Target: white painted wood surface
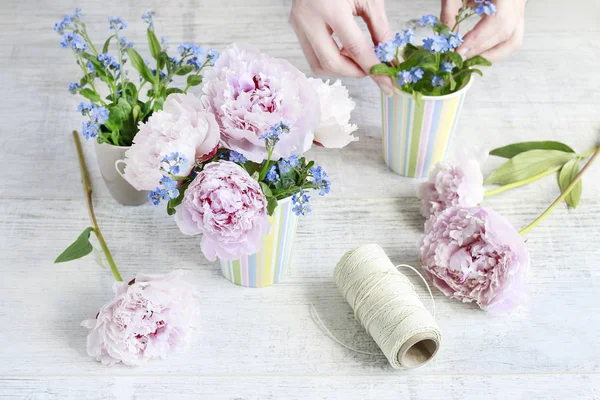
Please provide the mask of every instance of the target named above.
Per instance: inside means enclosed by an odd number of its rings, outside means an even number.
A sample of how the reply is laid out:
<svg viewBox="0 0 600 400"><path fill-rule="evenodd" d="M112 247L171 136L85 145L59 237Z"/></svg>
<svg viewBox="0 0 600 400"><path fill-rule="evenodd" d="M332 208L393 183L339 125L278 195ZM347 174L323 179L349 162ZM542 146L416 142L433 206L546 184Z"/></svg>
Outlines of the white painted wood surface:
<svg viewBox="0 0 600 400"><path fill-rule="evenodd" d="M291 1L263 0L177 0L147 1L3 0L0 10L0 119L2 170L0 195L0 397L36 399L379 399L600 399L599 289L600 285L600 164L593 167L584 179L583 197L577 211L562 206L527 238L532 260L529 302L514 313L495 315L447 299L434 291L444 341L438 357L431 364L411 372L392 371L384 357L355 354L332 342L310 319L309 304L313 302L327 325L339 338L360 349L377 349L355 320L332 280L332 268L343 253L356 245L372 242L382 245L394 262L418 263L417 245L423 221L419 216L413 183L389 172L380 157L378 90L369 80L345 80L358 105L354 116L362 140L340 151L313 150L312 154L329 171L336 186L329 197L316 201L311 215L300 222L294 274L283 284L260 290L238 288L222 278L216 265L208 263L200 253L199 238L183 237L161 207L122 208L110 198L97 170L91 144L87 148L98 218L123 275L128 278L138 271L163 272L175 267L189 270L201 282L203 326L191 351L137 368L101 366L85 355L85 331L78 322L93 315L111 296L111 275L88 258L70 264L52 265L54 258L88 223L70 131L81 124L74 110L79 100L65 90L78 72L67 51L60 49L51 25L76 6L82 7L94 38L107 35L106 16L119 15L129 23L128 38L141 44L145 34L139 15L150 6L157 11L157 31L172 42L191 41L221 49L231 41L250 42L273 55L284 57L308 73L307 65L287 20ZM469 95L453 146L474 145L489 148L521 140L559 139L584 152L597 141L600 122L600 53L599 2L592 0L565 2L531 0L528 6L526 41L520 53L488 70ZM485 201L519 227L529 223L559 192L552 177L541 182ZM439 9L438 1L387 0L387 8L394 27L404 27L415 17ZM491 159L484 167L489 172L499 161ZM415 280L421 296L426 294L424 286Z"/></svg>

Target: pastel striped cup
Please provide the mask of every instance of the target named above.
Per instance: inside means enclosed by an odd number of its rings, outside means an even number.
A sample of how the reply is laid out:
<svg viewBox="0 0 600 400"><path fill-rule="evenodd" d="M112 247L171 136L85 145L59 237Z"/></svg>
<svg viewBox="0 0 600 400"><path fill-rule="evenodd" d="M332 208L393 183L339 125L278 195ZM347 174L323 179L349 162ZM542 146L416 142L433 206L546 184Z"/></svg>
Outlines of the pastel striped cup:
<svg viewBox="0 0 600 400"><path fill-rule="evenodd" d="M458 92L443 96L423 96L417 103L411 95L404 92L388 97L382 93L383 158L386 164L394 172L403 176L415 178L424 178L428 176L429 172L445 155L450 140L456 128L465 96L471 84L470 83Z"/></svg>
<svg viewBox="0 0 600 400"><path fill-rule="evenodd" d="M292 258L295 244L298 218L293 211L293 203L291 197L278 201L278 205L269 220L271 227L269 234L264 237L259 252L234 260L218 260L223 274L226 278L237 285L248 287L263 287L278 283L285 278L291 269Z"/></svg>

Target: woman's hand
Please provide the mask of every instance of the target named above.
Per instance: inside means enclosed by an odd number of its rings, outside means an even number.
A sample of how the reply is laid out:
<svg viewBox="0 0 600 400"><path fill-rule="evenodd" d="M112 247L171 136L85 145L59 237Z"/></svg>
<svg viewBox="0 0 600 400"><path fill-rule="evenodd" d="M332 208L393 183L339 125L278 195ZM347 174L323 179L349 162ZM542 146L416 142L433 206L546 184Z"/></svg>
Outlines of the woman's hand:
<svg viewBox="0 0 600 400"><path fill-rule="evenodd" d="M484 15L478 24L464 36L464 42L456 51L464 58L470 58L476 55L480 55L492 61L496 61L505 57L516 50L522 45L524 34L524 13L526 0L494 0L493 3L497 9L496 13L490 16ZM451 27L455 24L455 16L462 5L462 0L442 0L442 6L441 21ZM468 1L475 9L480 2Z"/></svg>
<svg viewBox="0 0 600 400"><path fill-rule="evenodd" d="M394 36L389 25L384 5L384 0L294 0L290 17L290 22L298 38L303 51L313 72L318 74L353 77L362 77L368 75L372 66L380 63L372 46L390 39ZM372 77L384 92L388 95L392 95L393 85L389 77L378 75ZM359 16L366 22L371 36L371 40L365 36L356 22L353 16ZM332 37L332 33L336 34L343 47L340 49Z"/></svg>

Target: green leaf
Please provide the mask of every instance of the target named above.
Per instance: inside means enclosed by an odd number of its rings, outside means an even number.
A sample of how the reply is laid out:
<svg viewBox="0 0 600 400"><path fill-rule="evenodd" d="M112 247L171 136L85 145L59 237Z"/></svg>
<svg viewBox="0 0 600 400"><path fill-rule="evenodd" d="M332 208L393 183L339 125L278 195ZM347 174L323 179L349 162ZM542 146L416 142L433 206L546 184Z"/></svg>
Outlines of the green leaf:
<svg viewBox="0 0 600 400"><path fill-rule="evenodd" d="M559 174L559 185L562 193L563 193L575 177L579 172L579 166L580 158L574 158L565 163L562 168ZM580 179L575 185L568 195L566 196L565 200L568 205L574 208L576 208L580 199L582 191L582 182Z"/></svg>
<svg viewBox="0 0 600 400"><path fill-rule="evenodd" d="M170 88L166 90L166 94L167 96L171 94L178 93L183 93L183 90L179 88Z"/></svg>
<svg viewBox="0 0 600 400"><path fill-rule="evenodd" d="M419 50L419 47L412 45L414 44L408 43L405 47L403 51L402 57L405 59L407 59L411 57L415 52Z"/></svg>
<svg viewBox="0 0 600 400"><path fill-rule="evenodd" d="M186 75L191 72L193 71L194 67L190 65L186 65L188 66L184 66L176 70L176 75L180 75L181 76Z"/></svg>
<svg viewBox="0 0 600 400"><path fill-rule="evenodd" d="M454 52L447 52L446 54L449 58L459 69L463 68L463 60L461 56L458 53Z"/></svg>
<svg viewBox="0 0 600 400"><path fill-rule="evenodd" d="M145 63L143 59L136 50L132 48L127 48L127 52L134 68L139 72L143 79L151 83L155 82L154 76L149 68Z"/></svg>
<svg viewBox="0 0 600 400"><path fill-rule="evenodd" d="M515 143L492 150L489 154L495 156L507 158L511 158L523 152L536 149L552 150L556 150L571 153L575 153L575 151L569 146L563 143L555 141L532 141L526 142Z"/></svg>
<svg viewBox="0 0 600 400"><path fill-rule="evenodd" d="M169 200L168 204L167 205L167 211L168 215L174 215L176 212L176 207L180 205L183 200L185 192L189 186L191 182L192 181L188 181L179 186L178 191L179 189L179 195L177 198Z"/></svg>
<svg viewBox="0 0 600 400"><path fill-rule="evenodd" d="M157 61L161 52L161 46L153 30L149 28L147 30L147 37L149 45L150 52L152 56Z"/></svg>
<svg viewBox="0 0 600 400"><path fill-rule="evenodd" d="M132 114L134 121L138 121L141 114L141 107L137 104L135 104L132 109Z"/></svg>
<svg viewBox="0 0 600 400"><path fill-rule="evenodd" d="M202 76L200 75L189 75L187 78L187 84L190 86L196 86L202 83Z"/></svg>
<svg viewBox="0 0 600 400"><path fill-rule="evenodd" d="M164 67L169 65L169 57L167 53L163 51L162 50L159 54L157 61L158 61L158 66L159 70L162 70Z"/></svg>
<svg viewBox="0 0 600 400"><path fill-rule="evenodd" d="M115 37L115 35L113 35L109 37L108 38L105 42L102 49L102 53L106 53L108 52L111 39Z"/></svg>
<svg viewBox="0 0 600 400"><path fill-rule="evenodd" d="M384 63L380 63L382 64L377 64L372 67L370 71L370 74L379 75L386 75L394 77L396 77L398 70L392 67L391 67Z"/></svg>
<svg viewBox="0 0 600 400"><path fill-rule="evenodd" d="M92 251L93 247L89 241L90 234L94 229L91 227L86 228L72 244L57 257L54 263L59 263L66 262L81 258L87 255Z"/></svg>
<svg viewBox="0 0 600 400"><path fill-rule="evenodd" d="M267 197L267 211L268 215L272 215L278 204L278 202L276 198L274 197Z"/></svg>
<svg viewBox="0 0 600 400"><path fill-rule="evenodd" d="M96 92L88 88L85 88L80 91L80 93L81 95L86 98L95 103L99 102L101 98L100 97Z"/></svg>
<svg viewBox="0 0 600 400"><path fill-rule="evenodd" d="M546 171L552 167L564 163L577 156L573 153L569 153L555 150L545 150L535 149L518 154L503 164L491 173L483 184L508 184L532 177Z"/></svg>
<svg viewBox="0 0 600 400"><path fill-rule="evenodd" d="M492 64L490 61L483 57L479 55L478 55L466 60L465 60L463 65L466 68L477 65L482 66L491 66Z"/></svg>
<svg viewBox="0 0 600 400"><path fill-rule="evenodd" d="M266 198L274 196L273 195L271 190L267 184L263 182L260 182L260 186Z"/></svg>
<svg viewBox="0 0 600 400"><path fill-rule="evenodd" d="M437 33L447 35L450 33L450 27L441 22L437 22L433 27L433 30Z"/></svg>
<svg viewBox="0 0 600 400"><path fill-rule="evenodd" d="M457 84L453 76L450 73L449 78L449 87L450 91L453 91L456 87Z"/></svg>
<svg viewBox="0 0 600 400"><path fill-rule="evenodd" d="M98 265L104 269L108 268L104 265L102 256L102 252L97 249L94 247L92 247L92 250L95 261Z"/></svg>

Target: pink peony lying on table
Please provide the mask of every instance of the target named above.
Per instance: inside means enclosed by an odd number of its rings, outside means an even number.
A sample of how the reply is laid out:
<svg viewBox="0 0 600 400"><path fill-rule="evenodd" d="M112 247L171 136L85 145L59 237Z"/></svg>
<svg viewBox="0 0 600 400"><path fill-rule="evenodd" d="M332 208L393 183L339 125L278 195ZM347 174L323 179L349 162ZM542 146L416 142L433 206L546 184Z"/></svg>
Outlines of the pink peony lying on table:
<svg viewBox="0 0 600 400"><path fill-rule="evenodd" d="M329 80L325 82L320 79L308 78L311 83L317 92L319 97L321 115L319 125L315 132L315 142L327 148L341 148L359 139L351 134L359 128L355 125L349 123L351 117L351 113L355 106L354 102L349 96L348 90L341 84L340 79L329 85Z"/></svg>
<svg viewBox="0 0 600 400"><path fill-rule="evenodd" d="M425 233L420 251L423 268L436 286L447 296L465 302L476 302L483 310L506 310L515 307L524 295L525 277L530 261L528 252L523 239L504 217L492 210L480 207L451 207L427 220L425 227Z"/></svg>
<svg viewBox="0 0 600 400"><path fill-rule="evenodd" d="M178 270L165 275L152 275L138 274L133 283L115 282L113 286L115 298L101 308L96 318L83 321L81 325L91 330L87 339L87 350L89 355L102 363L111 365L121 362L127 365L138 365L155 358L166 358L170 352L184 350L189 343L198 315L198 298L194 287L185 276L184 271Z"/></svg>
<svg viewBox="0 0 600 400"><path fill-rule="evenodd" d="M482 202L484 197L483 178L479 164L475 159L465 159L457 165L442 162L437 164L430 173L427 181L419 185L418 190L418 196L421 201L421 212L424 217L428 218L441 212L450 207L457 206L469 207L478 205Z"/></svg>
<svg viewBox="0 0 600 400"><path fill-rule="evenodd" d="M165 156L174 153L178 153L190 161L178 174L184 176L190 173L194 164L193 160L203 160L211 155L216 149L220 140L219 126L212 113L206 111L200 100L193 95L171 94L166 100L162 111L155 112L146 123L140 123L139 131L135 137L132 147L126 152L124 177L138 190L151 190L156 188L165 173L161 168L167 168L162 161Z"/></svg>
<svg viewBox="0 0 600 400"><path fill-rule="evenodd" d="M221 161L207 164L191 183L185 192L183 200L175 215L175 220L182 233L189 235L203 234L201 246L205 257L213 262L218 257L224 260L236 259L248 254L255 253L259 249L262 237L267 234L270 228L267 213L267 201L257 181L251 177L241 166L229 161Z"/></svg>
<svg viewBox="0 0 600 400"><path fill-rule="evenodd" d="M260 162L267 158L265 142L258 137L280 121L285 121L290 124L291 132L282 136L273 153L273 159L305 153L312 145L314 132L319 122L319 100L315 90L303 73L285 60L274 58L259 52L251 47L232 44L229 48L222 52L214 67L205 73L202 99L215 115L221 127L221 140L226 148L239 152L252 161Z"/></svg>

